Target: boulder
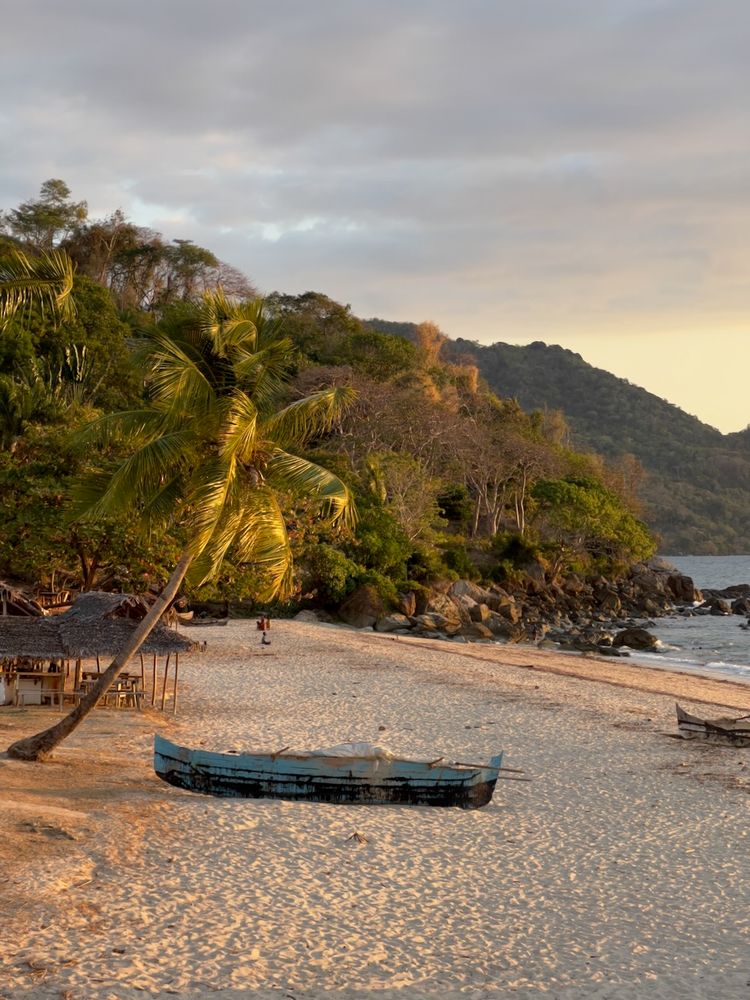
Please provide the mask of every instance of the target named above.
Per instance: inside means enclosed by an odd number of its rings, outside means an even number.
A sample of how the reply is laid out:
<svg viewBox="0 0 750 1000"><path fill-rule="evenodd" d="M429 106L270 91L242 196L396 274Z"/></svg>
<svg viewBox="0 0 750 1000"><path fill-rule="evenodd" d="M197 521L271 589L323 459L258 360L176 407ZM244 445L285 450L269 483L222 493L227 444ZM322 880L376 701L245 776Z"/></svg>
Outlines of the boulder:
<svg viewBox="0 0 750 1000"><path fill-rule="evenodd" d="M631 575L631 580L635 590L635 594L646 596L653 600L660 597L663 599L669 596L667 584L667 574L641 564L633 568Z"/></svg>
<svg viewBox="0 0 750 1000"><path fill-rule="evenodd" d="M413 620L414 626L414 630L412 634L424 635L433 638L445 639L455 637L460 631L460 624L458 628L447 621L445 617L437 613L433 612L415 616Z"/></svg>
<svg viewBox="0 0 750 1000"><path fill-rule="evenodd" d="M440 626L450 635L460 631L463 622L461 611L457 605L445 594L432 592L428 596L422 612L423 615L436 614L442 616L445 622L444 626ZM464 612L466 621L470 621L468 613Z"/></svg>
<svg viewBox="0 0 750 1000"><path fill-rule="evenodd" d="M525 577L524 581L528 594L537 594L541 593L545 590L547 585L545 567L537 561L526 564L522 569Z"/></svg>
<svg viewBox="0 0 750 1000"><path fill-rule="evenodd" d="M376 589L370 585L366 584L357 588L343 603L338 610L339 617L346 623L356 628L365 628L374 626L377 620L384 616L385 607L381 598Z"/></svg>
<svg viewBox="0 0 750 1000"><path fill-rule="evenodd" d="M712 615L720 616L732 614L732 606L729 600L717 597L710 597L702 603L697 610L707 612Z"/></svg>
<svg viewBox="0 0 750 1000"><path fill-rule="evenodd" d="M483 603L476 603L469 611L471 622L485 624L492 613L487 605Z"/></svg>
<svg viewBox="0 0 750 1000"><path fill-rule="evenodd" d="M667 587L670 593L678 602L686 604L691 604L702 600L702 596L700 591L696 589L692 578L684 574L678 573L670 573L667 578Z"/></svg>
<svg viewBox="0 0 750 1000"><path fill-rule="evenodd" d="M513 597L508 596L504 600L499 598L492 610L493 614L498 615L506 621L515 624L521 619L521 611Z"/></svg>
<svg viewBox="0 0 750 1000"><path fill-rule="evenodd" d="M413 616L416 612L416 595L411 591L398 594L398 600L397 607L399 612L409 617Z"/></svg>
<svg viewBox="0 0 750 1000"><path fill-rule="evenodd" d="M415 616L413 620L415 628L422 631L435 632L442 630L445 622L444 617L436 613L426 613Z"/></svg>
<svg viewBox="0 0 750 1000"><path fill-rule="evenodd" d="M649 650L654 648L658 645L658 640L644 628L636 627L629 627L615 634L612 640L612 645L615 647L627 646L632 649L643 650Z"/></svg>
<svg viewBox="0 0 750 1000"><path fill-rule="evenodd" d="M399 613L392 613L378 619L375 624L375 631L380 632L392 632L397 630L408 629L411 623L409 617Z"/></svg>
<svg viewBox="0 0 750 1000"><path fill-rule="evenodd" d="M622 605L620 598L614 589L608 586L597 587L594 592L594 597L597 604L601 610L611 615L616 615L620 612Z"/></svg>
<svg viewBox="0 0 750 1000"><path fill-rule="evenodd" d="M491 629L480 622L475 622L465 630L465 634L471 639L481 639L490 640L495 637Z"/></svg>
<svg viewBox="0 0 750 1000"><path fill-rule="evenodd" d="M320 620L317 613L310 609L302 609L295 615L293 620L308 623L319 623Z"/></svg>
<svg viewBox="0 0 750 1000"><path fill-rule="evenodd" d="M731 603L731 610L733 614L744 615L750 615L750 598L746 597L739 597Z"/></svg>
<svg viewBox="0 0 750 1000"><path fill-rule="evenodd" d="M561 588L565 594L574 596L586 591L586 585L578 575L570 573L564 580Z"/></svg>
<svg viewBox="0 0 750 1000"><path fill-rule="evenodd" d="M491 603L493 595L487 590L468 580L458 580L451 585L448 594L455 599L468 598L476 604L485 603L491 607Z"/></svg>

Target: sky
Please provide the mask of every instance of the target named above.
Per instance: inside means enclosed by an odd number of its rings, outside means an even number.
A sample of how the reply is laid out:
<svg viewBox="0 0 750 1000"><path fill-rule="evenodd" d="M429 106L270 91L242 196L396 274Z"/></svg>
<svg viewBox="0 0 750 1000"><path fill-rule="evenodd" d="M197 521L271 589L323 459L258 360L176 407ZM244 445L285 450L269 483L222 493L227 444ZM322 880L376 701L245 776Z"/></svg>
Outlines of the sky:
<svg viewBox="0 0 750 1000"><path fill-rule="evenodd" d="M726 433L750 424L746 349L750 308L750 4L745 0L199 0L0 0L3 36L0 70L0 209L34 197L46 178L65 179L75 200L87 199L91 218L117 210L171 238L191 239L245 272L262 292L324 292L364 318L434 322L448 335L482 342L556 343L682 407Z"/></svg>

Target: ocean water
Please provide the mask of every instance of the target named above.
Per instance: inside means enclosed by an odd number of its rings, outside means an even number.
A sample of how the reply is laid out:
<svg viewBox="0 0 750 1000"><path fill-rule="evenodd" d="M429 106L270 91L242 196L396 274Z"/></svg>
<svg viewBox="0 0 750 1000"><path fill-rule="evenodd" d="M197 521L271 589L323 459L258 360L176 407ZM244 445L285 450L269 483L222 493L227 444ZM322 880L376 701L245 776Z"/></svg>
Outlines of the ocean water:
<svg viewBox="0 0 750 1000"><path fill-rule="evenodd" d="M739 626L749 624L744 616L733 615L729 616L696 616L691 618L673 617L656 619L650 631L659 639L662 648L656 653L631 652L631 660L650 666L698 673L709 676L719 675L750 684L750 631ZM698 588L712 588L719 589L738 584L750 584L750 555L729 556L665 556L665 560L690 577Z"/></svg>

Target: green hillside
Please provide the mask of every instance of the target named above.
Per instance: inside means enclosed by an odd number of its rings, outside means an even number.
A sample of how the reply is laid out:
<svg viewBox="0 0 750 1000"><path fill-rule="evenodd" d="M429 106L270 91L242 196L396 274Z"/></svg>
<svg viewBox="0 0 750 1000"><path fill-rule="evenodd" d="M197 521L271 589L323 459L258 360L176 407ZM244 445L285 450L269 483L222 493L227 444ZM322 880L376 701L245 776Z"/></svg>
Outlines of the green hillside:
<svg viewBox="0 0 750 1000"><path fill-rule="evenodd" d="M536 343L524 347L498 343L487 347L458 339L450 344L446 353L471 354L489 385L500 395L516 397L523 408L561 410L571 428L574 446L589 448L612 460L633 454L646 471L641 491L648 522L660 536L662 550L673 554L750 552L750 436L746 433L726 436L672 404L627 381L586 363L579 355L559 347Z"/></svg>
<svg viewBox="0 0 750 1000"><path fill-rule="evenodd" d="M623 379L587 363L577 354L561 347L537 342L525 347L500 343L486 346L462 339L444 341L441 356L446 360L474 362L491 389L501 397L515 397L524 410L560 411L571 429L573 447L590 449L615 462L631 454L644 469L640 492L647 523L661 537L660 550L671 554L724 554L750 552L750 429L726 436L672 404ZM373 320L369 323L379 331L416 339L417 325Z"/></svg>

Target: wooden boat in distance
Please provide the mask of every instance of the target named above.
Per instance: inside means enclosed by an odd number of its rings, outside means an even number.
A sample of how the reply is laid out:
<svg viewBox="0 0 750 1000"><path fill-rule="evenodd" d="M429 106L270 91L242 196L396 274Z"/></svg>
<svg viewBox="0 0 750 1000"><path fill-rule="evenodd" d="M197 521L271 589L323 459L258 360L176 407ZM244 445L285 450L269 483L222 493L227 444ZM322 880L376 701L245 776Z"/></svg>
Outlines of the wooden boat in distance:
<svg viewBox="0 0 750 1000"><path fill-rule="evenodd" d="M707 742L729 746L740 747L750 747L750 714L737 718L726 717L708 720L692 715L676 704L678 728L680 735L686 739L697 739Z"/></svg>
<svg viewBox="0 0 750 1000"><path fill-rule="evenodd" d="M371 756L360 750L362 744L351 744L320 751L264 753L221 753L181 747L156 734L154 742L154 768L157 775L168 783L191 791L227 797L288 799L334 803L401 804L436 806L455 806L468 809L480 808L490 802L501 767L502 752L493 757L488 765L449 764L439 760L428 762L399 759L370 746Z"/></svg>
<svg viewBox="0 0 750 1000"><path fill-rule="evenodd" d="M220 618L200 618L192 617L188 619L179 619L181 625L189 627L210 626L226 626L228 621L228 617Z"/></svg>

